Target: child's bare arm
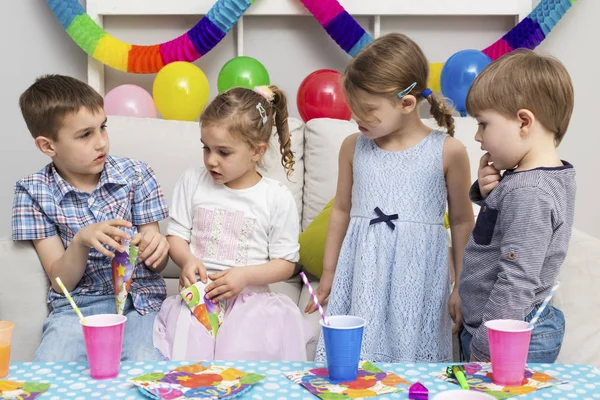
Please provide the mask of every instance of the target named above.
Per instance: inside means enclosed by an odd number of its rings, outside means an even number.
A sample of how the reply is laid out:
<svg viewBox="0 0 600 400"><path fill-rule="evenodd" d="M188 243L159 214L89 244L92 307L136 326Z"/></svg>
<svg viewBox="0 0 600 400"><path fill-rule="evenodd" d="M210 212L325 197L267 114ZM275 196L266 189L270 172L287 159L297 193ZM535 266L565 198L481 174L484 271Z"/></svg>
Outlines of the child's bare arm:
<svg viewBox="0 0 600 400"><path fill-rule="evenodd" d="M455 324L452 333L457 334L462 322L461 303L458 291L464 250L474 225L474 217L471 203L468 196L470 184L470 172L469 161L466 149L461 142L450 137L445 141L443 157L448 197L449 220L451 229L452 249L451 253L454 270L455 284L449 303L449 312Z"/></svg>
<svg viewBox="0 0 600 400"><path fill-rule="evenodd" d="M462 261L465 247L474 226L474 216L471 202L468 196L470 185L470 170L469 161L466 149L462 143L456 139L452 138L448 138L444 146L444 160L448 200L449 218L451 230L452 250L453 261L455 270L456 286L458 286L462 265Z"/></svg>
<svg viewBox="0 0 600 400"><path fill-rule="evenodd" d="M199 275L202 282L207 284L207 273L206 268L200 259L191 253L189 246L189 242L177 236L167 236L167 241L169 242L170 246L169 254L171 258L182 270L180 276L180 280L179 284L181 289L185 288L197 282L196 276Z"/></svg>

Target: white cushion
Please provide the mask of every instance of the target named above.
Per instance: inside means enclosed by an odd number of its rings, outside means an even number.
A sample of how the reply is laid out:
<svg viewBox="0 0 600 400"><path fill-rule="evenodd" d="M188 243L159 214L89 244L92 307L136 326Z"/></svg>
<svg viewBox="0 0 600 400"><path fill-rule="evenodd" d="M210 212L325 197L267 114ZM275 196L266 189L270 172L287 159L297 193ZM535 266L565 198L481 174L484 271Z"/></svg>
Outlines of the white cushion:
<svg viewBox="0 0 600 400"><path fill-rule="evenodd" d="M571 240L567 256L561 268L558 279L562 284L553 297L553 304L564 313L566 321L566 333L557 362L570 364L575 363L596 365L600 369L600 297L598 293L600 286L600 240L573 228Z"/></svg>
<svg viewBox="0 0 600 400"><path fill-rule="evenodd" d="M354 122L324 118L310 120L305 126L305 149L304 153L305 171L305 181L303 201L304 205L302 220L302 229L306 228L310 222L318 215L335 194L337 185L338 163L338 153L344 139L351 134L358 132L358 127Z"/></svg>

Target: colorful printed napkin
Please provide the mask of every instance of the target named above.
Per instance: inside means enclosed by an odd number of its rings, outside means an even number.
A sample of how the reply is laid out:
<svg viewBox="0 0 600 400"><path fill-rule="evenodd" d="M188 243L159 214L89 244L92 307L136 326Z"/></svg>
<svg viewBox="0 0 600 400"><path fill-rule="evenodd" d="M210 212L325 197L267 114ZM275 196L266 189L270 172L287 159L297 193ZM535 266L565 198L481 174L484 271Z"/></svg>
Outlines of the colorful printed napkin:
<svg viewBox="0 0 600 400"><path fill-rule="evenodd" d="M123 245L127 251L123 252L115 251L115 256L111 261L113 285L115 293L116 306L118 315L123 314L126 300L130 287L138 256L139 248L126 242Z"/></svg>
<svg viewBox="0 0 600 400"><path fill-rule="evenodd" d="M407 391L410 383L397 375L383 371L371 363L366 361L361 361L359 365L358 377L354 382L332 383L328 378L328 372L326 368L311 369L302 371L285 373L286 377L296 383L301 385L312 394L324 400L340 400L345 399L368 398L401 391Z"/></svg>
<svg viewBox="0 0 600 400"><path fill-rule="evenodd" d="M527 369L525 371L525 378L522 386L510 387L512 386L502 386L494 384L492 380L492 369L490 363L470 363L464 365L465 369L465 374L470 390L481 391L499 400L517 396L533 392L538 390L555 386L565 383L567 381L557 379L549 375ZM431 374L438 378L458 385L458 382L454 379L447 377L445 369L440 373Z"/></svg>
<svg viewBox="0 0 600 400"><path fill-rule="evenodd" d="M266 376L241 371L233 368L214 365L208 362L200 362L195 364L179 367L166 373L158 372L149 373L127 380L139 388L142 393L151 398L161 400L173 400L193 398L206 399L232 399L251 389L254 384L262 380Z"/></svg>
<svg viewBox="0 0 600 400"><path fill-rule="evenodd" d="M206 329L210 336L215 339L219 328L223 322L226 308L226 301L221 301L215 304L210 301L206 296L205 289L207 285L199 281L194 284L182 290L180 294L184 301L188 306L195 317Z"/></svg>
<svg viewBox="0 0 600 400"><path fill-rule="evenodd" d="M9 399L32 400L41 395L49 389L50 385L49 383L35 382L19 382L3 380L0 380L0 399Z"/></svg>

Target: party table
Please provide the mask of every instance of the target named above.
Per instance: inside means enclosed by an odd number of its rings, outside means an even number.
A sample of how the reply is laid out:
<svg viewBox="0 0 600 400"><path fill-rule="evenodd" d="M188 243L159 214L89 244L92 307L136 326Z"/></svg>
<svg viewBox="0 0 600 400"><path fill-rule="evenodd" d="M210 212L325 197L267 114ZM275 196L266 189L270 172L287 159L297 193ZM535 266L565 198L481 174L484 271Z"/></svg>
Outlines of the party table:
<svg viewBox="0 0 600 400"><path fill-rule="evenodd" d="M9 376L3 379L10 381L46 382L51 384L50 388L37 398L54 400L75 399L149 399L126 379L153 372L166 372L181 366L192 364L194 361L160 361L158 362L122 362L119 376L111 380L94 380L90 378L88 366L85 362L28 363L14 362L10 365ZM325 367L323 363L305 362L263 362L219 361L214 364L231 367L245 372L265 375L264 379L254 385L251 390L242 395L239 399L318 399L300 385L287 378L284 374L307 369ZM536 364L528 364L531 370L545 373L569 382L568 383L512 398L541 400L564 399L577 399L581 400L600 399L600 372L594 367L586 365ZM460 388L455 385L437 378L433 375L443 370L448 365L436 364L394 364L376 363L377 367L395 374L412 383L419 381L429 389L429 399L441 391ZM408 392L399 392L380 396L375 399L408 399Z"/></svg>

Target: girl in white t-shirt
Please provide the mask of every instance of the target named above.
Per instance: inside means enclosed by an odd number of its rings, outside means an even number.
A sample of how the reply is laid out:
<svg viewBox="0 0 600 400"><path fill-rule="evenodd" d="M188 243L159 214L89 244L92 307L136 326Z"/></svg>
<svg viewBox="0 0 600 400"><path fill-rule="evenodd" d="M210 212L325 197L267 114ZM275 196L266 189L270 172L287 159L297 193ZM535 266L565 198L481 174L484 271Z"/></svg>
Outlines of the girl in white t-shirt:
<svg viewBox="0 0 600 400"><path fill-rule="evenodd" d="M206 360L219 359L256 360L305 360L307 340L302 316L297 306L287 296L270 292L267 285L286 280L293 274L299 251L299 223L296 203L290 190L278 181L261 176L255 169L268 147L269 140L275 126L280 143L281 161L288 175L293 171L294 157L291 151L286 96L276 86L262 86L254 89L234 88L218 95L201 116L201 140L204 146L204 166L186 171L179 180L174 190L168 230L171 257L181 269L180 290L200 281L206 285L204 290L208 304L224 301L225 314L215 339L190 311L180 296L173 296L166 299L156 320L154 330L154 344L167 359L187 359Z"/></svg>

